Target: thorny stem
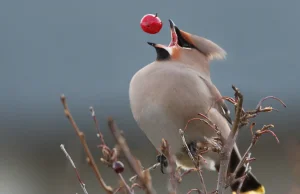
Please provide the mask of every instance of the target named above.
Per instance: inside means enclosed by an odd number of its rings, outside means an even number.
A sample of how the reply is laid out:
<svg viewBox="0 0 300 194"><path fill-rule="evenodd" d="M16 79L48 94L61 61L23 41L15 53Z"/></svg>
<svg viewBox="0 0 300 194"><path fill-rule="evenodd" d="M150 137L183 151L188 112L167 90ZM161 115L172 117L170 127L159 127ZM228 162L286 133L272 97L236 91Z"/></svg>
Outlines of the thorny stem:
<svg viewBox="0 0 300 194"><path fill-rule="evenodd" d="M140 166L139 166L138 162L131 153L129 148L124 137L120 134L120 131L112 118L109 118L108 121L108 125L115 139L119 145L123 152L127 161L128 161L130 167L137 175L142 184L142 185L145 190L147 194L151 194L155 193L154 189L152 187L151 180L149 176L147 176L147 173L143 173Z"/></svg>
<svg viewBox="0 0 300 194"><path fill-rule="evenodd" d="M227 175L230 157L233 148L236 141L237 136L241 117L243 101L243 96L238 89L234 86L232 86L233 90L235 91L235 95L237 99L236 112L234 124L230 133L222 149L221 148L220 157L220 167L218 177L218 181L217 188L218 194L224 194L227 179Z"/></svg>
<svg viewBox="0 0 300 194"><path fill-rule="evenodd" d="M185 139L183 130L181 129L179 129L179 133L182 139L183 144L187 151L190 158L193 162L194 165L197 170L197 172L200 178L201 184L205 194L207 194L207 190L205 185L203 176L201 172L201 170L195 159L190 150L187 144Z"/></svg>
<svg viewBox="0 0 300 194"><path fill-rule="evenodd" d="M85 185L81 178L77 169L74 162L73 161L71 157L66 150L63 144L61 144L60 147L61 149L65 154L67 158L70 162L76 173L77 178L82 189L84 193L84 194L88 194L87 190L86 189Z"/></svg>
<svg viewBox="0 0 300 194"><path fill-rule="evenodd" d="M93 157L90 151L86 142L85 136L83 132L81 131L80 130L72 116L69 109L66 101L66 97L63 95L61 95L61 101L64 108L64 112L70 123L73 127L76 133L79 138L82 145L87 156L87 160L88 162L91 166L95 174L100 185L105 191L106 193L111 194L113 193L113 189L105 183L101 175Z"/></svg>

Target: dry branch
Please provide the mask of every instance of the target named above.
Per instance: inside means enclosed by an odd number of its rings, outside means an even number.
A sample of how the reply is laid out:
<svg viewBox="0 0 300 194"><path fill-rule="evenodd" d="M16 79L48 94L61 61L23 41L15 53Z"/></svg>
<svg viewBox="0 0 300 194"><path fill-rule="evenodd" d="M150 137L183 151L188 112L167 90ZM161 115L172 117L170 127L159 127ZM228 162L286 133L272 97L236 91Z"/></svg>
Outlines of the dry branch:
<svg viewBox="0 0 300 194"><path fill-rule="evenodd" d="M111 194L113 193L113 189L105 183L101 175L93 157L89 149L83 132L81 132L75 121L72 116L70 112L67 104L66 99L64 95L61 96L61 101L63 105L64 109L65 116L66 116L73 127L76 133L79 138L82 145L87 156L87 160L88 162L92 168L96 176L99 183L106 193Z"/></svg>
<svg viewBox="0 0 300 194"><path fill-rule="evenodd" d="M73 161L71 157L66 150L63 144L61 144L60 147L61 149L65 154L67 158L70 162L72 166L75 171L77 178L82 189L84 193L84 194L88 194L88 191L86 189L84 182L83 182L77 169L74 162Z"/></svg>
<svg viewBox="0 0 300 194"><path fill-rule="evenodd" d="M151 194L155 193L154 189L152 187L151 178L149 173L147 173L147 171L143 173L139 164L136 158L132 155L124 137L120 134L120 130L118 128L116 124L112 118L109 118L108 121L108 125L115 139L120 146L126 158L126 159L130 165L130 167L137 175L142 184L142 186L145 190L147 194Z"/></svg>
<svg viewBox="0 0 300 194"><path fill-rule="evenodd" d="M250 160L251 153L247 153L247 158L246 156L245 162L246 160L248 161L245 169L244 174L241 178L241 180L237 190L237 193L240 194L241 190L241 189L246 178L248 174L249 172L250 174L251 168L249 164L249 160Z"/></svg>
<svg viewBox="0 0 300 194"><path fill-rule="evenodd" d="M158 163L155 163L155 164L144 170L142 172L155 170L157 168L162 164ZM136 181L137 175L132 176L129 180L130 182L134 183Z"/></svg>
<svg viewBox="0 0 300 194"><path fill-rule="evenodd" d="M176 194L177 188L176 171L176 163L174 157L173 153L172 155L171 152L170 147L168 141L164 139L162 139L161 147L161 151L163 155L167 158L168 162L168 166L170 178L168 188L168 194Z"/></svg>
<svg viewBox="0 0 300 194"><path fill-rule="evenodd" d="M238 172L245 163L246 163L248 154L250 153L250 151L252 148L257 142L259 137L263 134L262 131L266 131L267 129L269 132L269 128L273 128L274 126L270 124L271 125L266 125L260 130L259 130L253 135L252 140L250 145L244 154L238 165L235 170L231 176L234 178L235 178Z"/></svg>
<svg viewBox="0 0 300 194"><path fill-rule="evenodd" d="M187 194L191 194L193 192L200 194L203 194L201 190L197 189L190 189L187 193Z"/></svg>
<svg viewBox="0 0 300 194"><path fill-rule="evenodd" d="M192 160L198 174L198 175L200 178L201 185L203 189L204 193L205 194L207 194L207 191L203 176L200 168L199 162L196 161L189 148L187 144L185 139L184 132L183 130L179 129L179 133L182 139L183 144L186 149L189 156L191 160Z"/></svg>
<svg viewBox="0 0 300 194"><path fill-rule="evenodd" d="M91 115L93 119L97 133L97 138L98 136L101 142L101 145L106 145L103 134L101 133L98 121L96 117L96 114L93 107L91 105L90 109Z"/></svg>
<svg viewBox="0 0 300 194"><path fill-rule="evenodd" d="M203 191L197 188L189 190L187 194L194 192L201 194L207 194L206 186L202 175L199 160L203 159L202 154L212 150L220 154L220 165L218 177L217 190L211 193L217 194L224 194L226 188L235 183L239 182L238 194L247 175L250 171L249 163L255 159L250 157L249 154L252 148L256 143L261 135L267 133L271 134L279 141L275 133L269 129L274 127L272 124L263 126L262 128L253 133L252 129L256 123L251 123L250 128L252 135L252 140L250 145L232 174L228 173L230 157L239 132L239 129L250 123L249 119L256 117L259 113L266 112L270 112L277 109L270 107L262 107L261 104L266 100L271 98L277 100L285 107L283 101L273 96L269 96L261 99L255 109L250 111L243 110L243 97L238 88L232 86L235 98L229 97L223 97L218 100L227 100L235 106L235 120L229 135L227 139L223 137L218 127L203 113L197 114L202 118L193 118L188 121L184 129L179 131L183 144L187 151L187 153L196 167L181 174L180 169L176 169L175 157L172 152L166 139L162 139L161 148L161 153L168 159L168 170L170 177L168 188L168 194L176 194L178 184L181 180L183 176L191 172L197 171L200 178ZM99 146L102 151L103 157L101 161L106 164L116 172L120 179L120 187L115 189L105 184L86 142L85 137L76 124L71 114L67 105L65 96L61 95L61 101L64 107L65 114L78 136L87 156L87 160L94 172L102 188L109 194L122 192L130 194L134 194L134 188L137 187L144 190L147 194L155 194L155 190L152 186L150 171L161 165L160 163L157 163L147 169L143 170L139 161L132 154L124 138L113 119L108 119L108 125L117 143L117 147L112 149L107 146L101 133L94 109L90 107L91 114L93 119L98 136L101 142ZM187 128L189 123L196 120L203 122L216 132L217 136L210 139L203 137L207 140L204 152L197 153L197 161L188 146L185 139L184 132ZM124 154L131 170L137 174L128 180L135 183L130 186L127 184L122 174L124 167L123 163L117 160L120 149ZM236 178L237 174L244 165L246 165L246 169L243 176ZM86 194L84 185L80 178L75 166L78 179L83 189ZM68 157L67 152L62 148L66 155Z"/></svg>
<svg viewBox="0 0 300 194"><path fill-rule="evenodd" d="M232 86L233 90L235 91L235 95L237 103L236 108L236 112L234 124L232 129L227 139L224 143L220 153L220 165L218 177L218 181L217 188L218 194L224 194L227 180L227 174L229 163L231 153L237 138L238 131L241 118L242 109L243 101L243 96L238 89L234 86Z"/></svg>

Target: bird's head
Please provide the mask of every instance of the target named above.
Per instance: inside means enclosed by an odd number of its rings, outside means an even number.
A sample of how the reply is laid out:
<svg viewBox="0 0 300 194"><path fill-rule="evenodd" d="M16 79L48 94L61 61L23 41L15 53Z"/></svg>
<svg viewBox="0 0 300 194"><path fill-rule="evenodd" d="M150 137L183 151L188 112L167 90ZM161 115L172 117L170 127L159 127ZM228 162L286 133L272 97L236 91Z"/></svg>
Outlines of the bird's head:
<svg viewBox="0 0 300 194"><path fill-rule="evenodd" d="M152 46L156 49L157 55L157 61L168 60L177 60L186 62L186 60L192 60L196 61L203 60L221 59L225 58L226 52L220 47L216 44L209 40L189 33L179 29L172 20L169 20L170 26L171 36L171 40L168 46L149 42L147 43Z"/></svg>

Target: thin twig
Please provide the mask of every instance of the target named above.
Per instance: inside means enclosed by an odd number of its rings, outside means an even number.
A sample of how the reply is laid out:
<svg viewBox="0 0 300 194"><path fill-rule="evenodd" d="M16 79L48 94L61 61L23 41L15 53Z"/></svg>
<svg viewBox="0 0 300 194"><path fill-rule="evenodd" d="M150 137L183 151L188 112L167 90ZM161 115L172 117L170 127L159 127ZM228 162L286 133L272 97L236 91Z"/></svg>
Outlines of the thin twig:
<svg viewBox="0 0 300 194"><path fill-rule="evenodd" d="M243 184L247 176L251 170L251 168L249 164L251 163L248 162L245 169L243 178L241 180L237 190L237 194L240 194ZM251 153L248 153L246 159L250 159Z"/></svg>
<svg viewBox="0 0 300 194"><path fill-rule="evenodd" d="M100 140L102 145L106 145L105 140L104 142L104 137L100 130L97 118L96 119L96 115L93 107L91 106L89 109L91 113L91 115L93 119L97 133L97 138L98 136Z"/></svg>
<svg viewBox="0 0 300 194"><path fill-rule="evenodd" d="M108 121L108 125L115 139L119 145L123 152L127 161L128 161L130 167L137 175L142 184L142 185L145 190L147 194L151 194L156 192L154 190L152 187L152 185L150 177L144 175L147 175L147 173L143 173L140 166L135 158L131 153L129 148L124 137L120 134L120 130L118 128L116 124L112 118L109 118Z"/></svg>
<svg viewBox="0 0 300 194"><path fill-rule="evenodd" d="M220 165L218 177L218 181L217 188L218 194L224 194L227 180L227 174L230 158L231 153L233 148L236 141L237 136L241 117L243 101L243 96L238 89L234 86L232 86L232 87L235 92L235 96L237 100L236 110L236 114L234 124L226 141L224 144L223 148L221 149L220 156Z"/></svg>
<svg viewBox="0 0 300 194"><path fill-rule="evenodd" d="M117 194L120 190L121 192L121 189L123 189L123 187L119 187L116 189L115 190L113 193L113 194Z"/></svg>
<svg viewBox="0 0 300 194"><path fill-rule="evenodd" d="M236 184L234 183L240 182L244 177L245 179L245 176L241 176L241 177L235 179L230 182L230 183L225 186L226 190L230 185Z"/></svg>
<svg viewBox="0 0 300 194"><path fill-rule="evenodd" d="M161 151L163 155L167 158L168 164L168 173L170 174L170 178L168 188L168 194L176 194L177 188L177 181L175 180L176 176L176 164L173 153L172 155L171 153L169 144L166 139L162 139L161 147Z"/></svg>
<svg viewBox="0 0 300 194"><path fill-rule="evenodd" d="M189 174L189 173L197 171L199 169L193 168L191 169L185 170L184 172L180 174L180 178L184 177L184 176Z"/></svg>
<svg viewBox="0 0 300 194"><path fill-rule="evenodd" d="M261 99L256 107L256 109L259 109L260 108L262 103L266 100L268 99L272 99L271 98L276 100L280 102L285 108L287 107L285 103L280 99L274 96L268 96L266 97L265 97Z"/></svg>
<svg viewBox="0 0 300 194"><path fill-rule="evenodd" d="M73 161L71 157L66 150L63 144L61 144L60 147L61 149L65 154L67 158L70 162L76 173L77 178L82 189L84 193L84 194L88 194L88 193L85 186L84 182L83 182L77 169L74 162Z"/></svg>
<svg viewBox="0 0 300 194"><path fill-rule="evenodd" d="M143 187L137 183L135 183L131 185L131 188L132 190L137 187L137 188L142 189L143 189Z"/></svg>
<svg viewBox="0 0 300 194"><path fill-rule="evenodd" d="M125 187L129 194L134 194L134 190L130 188L128 184L126 182L124 178L121 173L118 173L118 175L120 179Z"/></svg>
<svg viewBox="0 0 300 194"><path fill-rule="evenodd" d="M245 163L248 155L252 148L255 144L255 143L253 140L250 145L240 161L238 165L232 175L232 179L233 178L235 179L237 174L241 168Z"/></svg>
<svg viewBox="0 0 300 194"><path fill-rule="evenodd" d="M113 193L113 189L105 183L101 175L93 157L88 147L85 137L84 133L81 131L80 130L72 116L70 112L67 104L66 99L64 95L61 95L61 101L63 105L64 109L65 116L67 117L70 123L73 127L76 133L79 138L82 145L87 156L88 163L90 164L96 176L99 183L106 193L111 194Z"/></svg>
<svg viewBox="0 0 300 194"><path fill-rule="evenodd" d="M194 165L197 170L197 172L200 178L202 188L203 188L205 194L207 194L207 190L205 185L203 176L201 172L201 170L198 164L194 158L194 157L191 152L186 142L183 130L181 129L179 129L179 133L182 139L183 144L186 149L188 154Z"/></svg>
<svg viewBox="0 0 300 194"><path fill-rule="evenodd" d="M200 190L196 188L197 189L191 189L186 193L188 194L192 194L190 193L195 192L199 194L203 194L204 193Z"/></svg>
<svg viewBox="0 0 300 194"><path fill-rule="evenodd" d="M203 119L195 117L195 118L190 119L188 120L184 129L184 131L186 131L190 122L193 121L197 120L203 122L209 126L214 130L216 130L214 125L211 124L209 120L205 118L206 119Z"/></svg>
<svg viewBox="0 0 300 194"><path fill-rule="evenodd" d="M249 119L254 118L260 113L265 113L275 111L280 111L270 106L266 107L262 107L262 102L263 102L268 99L274 99L280 102L285 109L286 107L286 106L284 102L280 99L276 97L272 96L268 96L263 98L259 101L259 102L254 110L251 110L246 112L243 110L242 109L242 114L241 123L240 121L241 126L247 125L249 123Z"/></svg>
<svg viewBox="0 0 300 194"><path fill-rule="evenodd" d="M157 163L148 168L144 170L143 171L143 172L147 170L150 171L154 170L162 164L159 163ZM129 180L131 182L135 182L135 181L137 177L137 175L132 176Z"/></svg>
<svg viewBox="0 0 300 194"><path fill-rule="evenodd" d="M235 100L231 97L226 96L222 96L222 97L212 102L212 103L206 114L208 114L208 113L216 103L222 100L224 100L222 101L226 100L234 105L236 105L236 104Z"/></svg>
<svg viewBox="0 0 300 194"><path fill-rule="evenodd" d="M231 179L235 179L237 174L241 168L247 161L247 157L253 147L257 142L259 138L264 132L265 131L269 132L270 131L269 129L274 127L274 125L270 124L269 125L265 125L252 136L252 140L250 145L244 154L236 168L234 172L232 173L231 178ZM279 142L279 141L276 135L275 136L277 141Z"/></svg>

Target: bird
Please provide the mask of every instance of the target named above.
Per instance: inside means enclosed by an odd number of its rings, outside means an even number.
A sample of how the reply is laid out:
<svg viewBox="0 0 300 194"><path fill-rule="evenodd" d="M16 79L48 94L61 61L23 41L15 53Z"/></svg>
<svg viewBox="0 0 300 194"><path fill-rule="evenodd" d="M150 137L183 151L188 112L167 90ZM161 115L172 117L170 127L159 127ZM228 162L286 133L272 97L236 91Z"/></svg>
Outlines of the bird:
<svg viewBox="0 0 300 194"><path fill-rule="evenodd" d="M147 43L154 48L156 52L156 60L138 70L132 77L129 86L129 98L132 115L138 126L157 149L160 146L162 138L167 140L176 158L176 164L184 169L189 169L194 168L194 164L189 157L185 148L178 130L184 128L189 120L196 117L200 113L205 114L219 129L224 138L228 137L232 123L229 110L220 92L213 83L210 76L210 62L215 59L221 60L226 58L226 51L214 42L203 37L189 33L178 28L172 20L169 19L171 35L171 41L169 45L158 44L150 42ZM192 151L195 146L195 142L205 142L205 138L211 138L216 136L216 132L203 122L194 121L189 123L184 133L186 138L186 142ZM265 189L251 171L246 178L240 192L246 194L265 194ZM212 171L218 171L220 163L219 154L214 152L210 152L202 155L207 162L200 163L202 167ZM234 171L241 159L237 145L235 144L231 156L229 167L230 172ZM239 183L231 185L232 193L236 194ZM236 176L241 176L245 170L245 166L243 166Z"/></svg>

